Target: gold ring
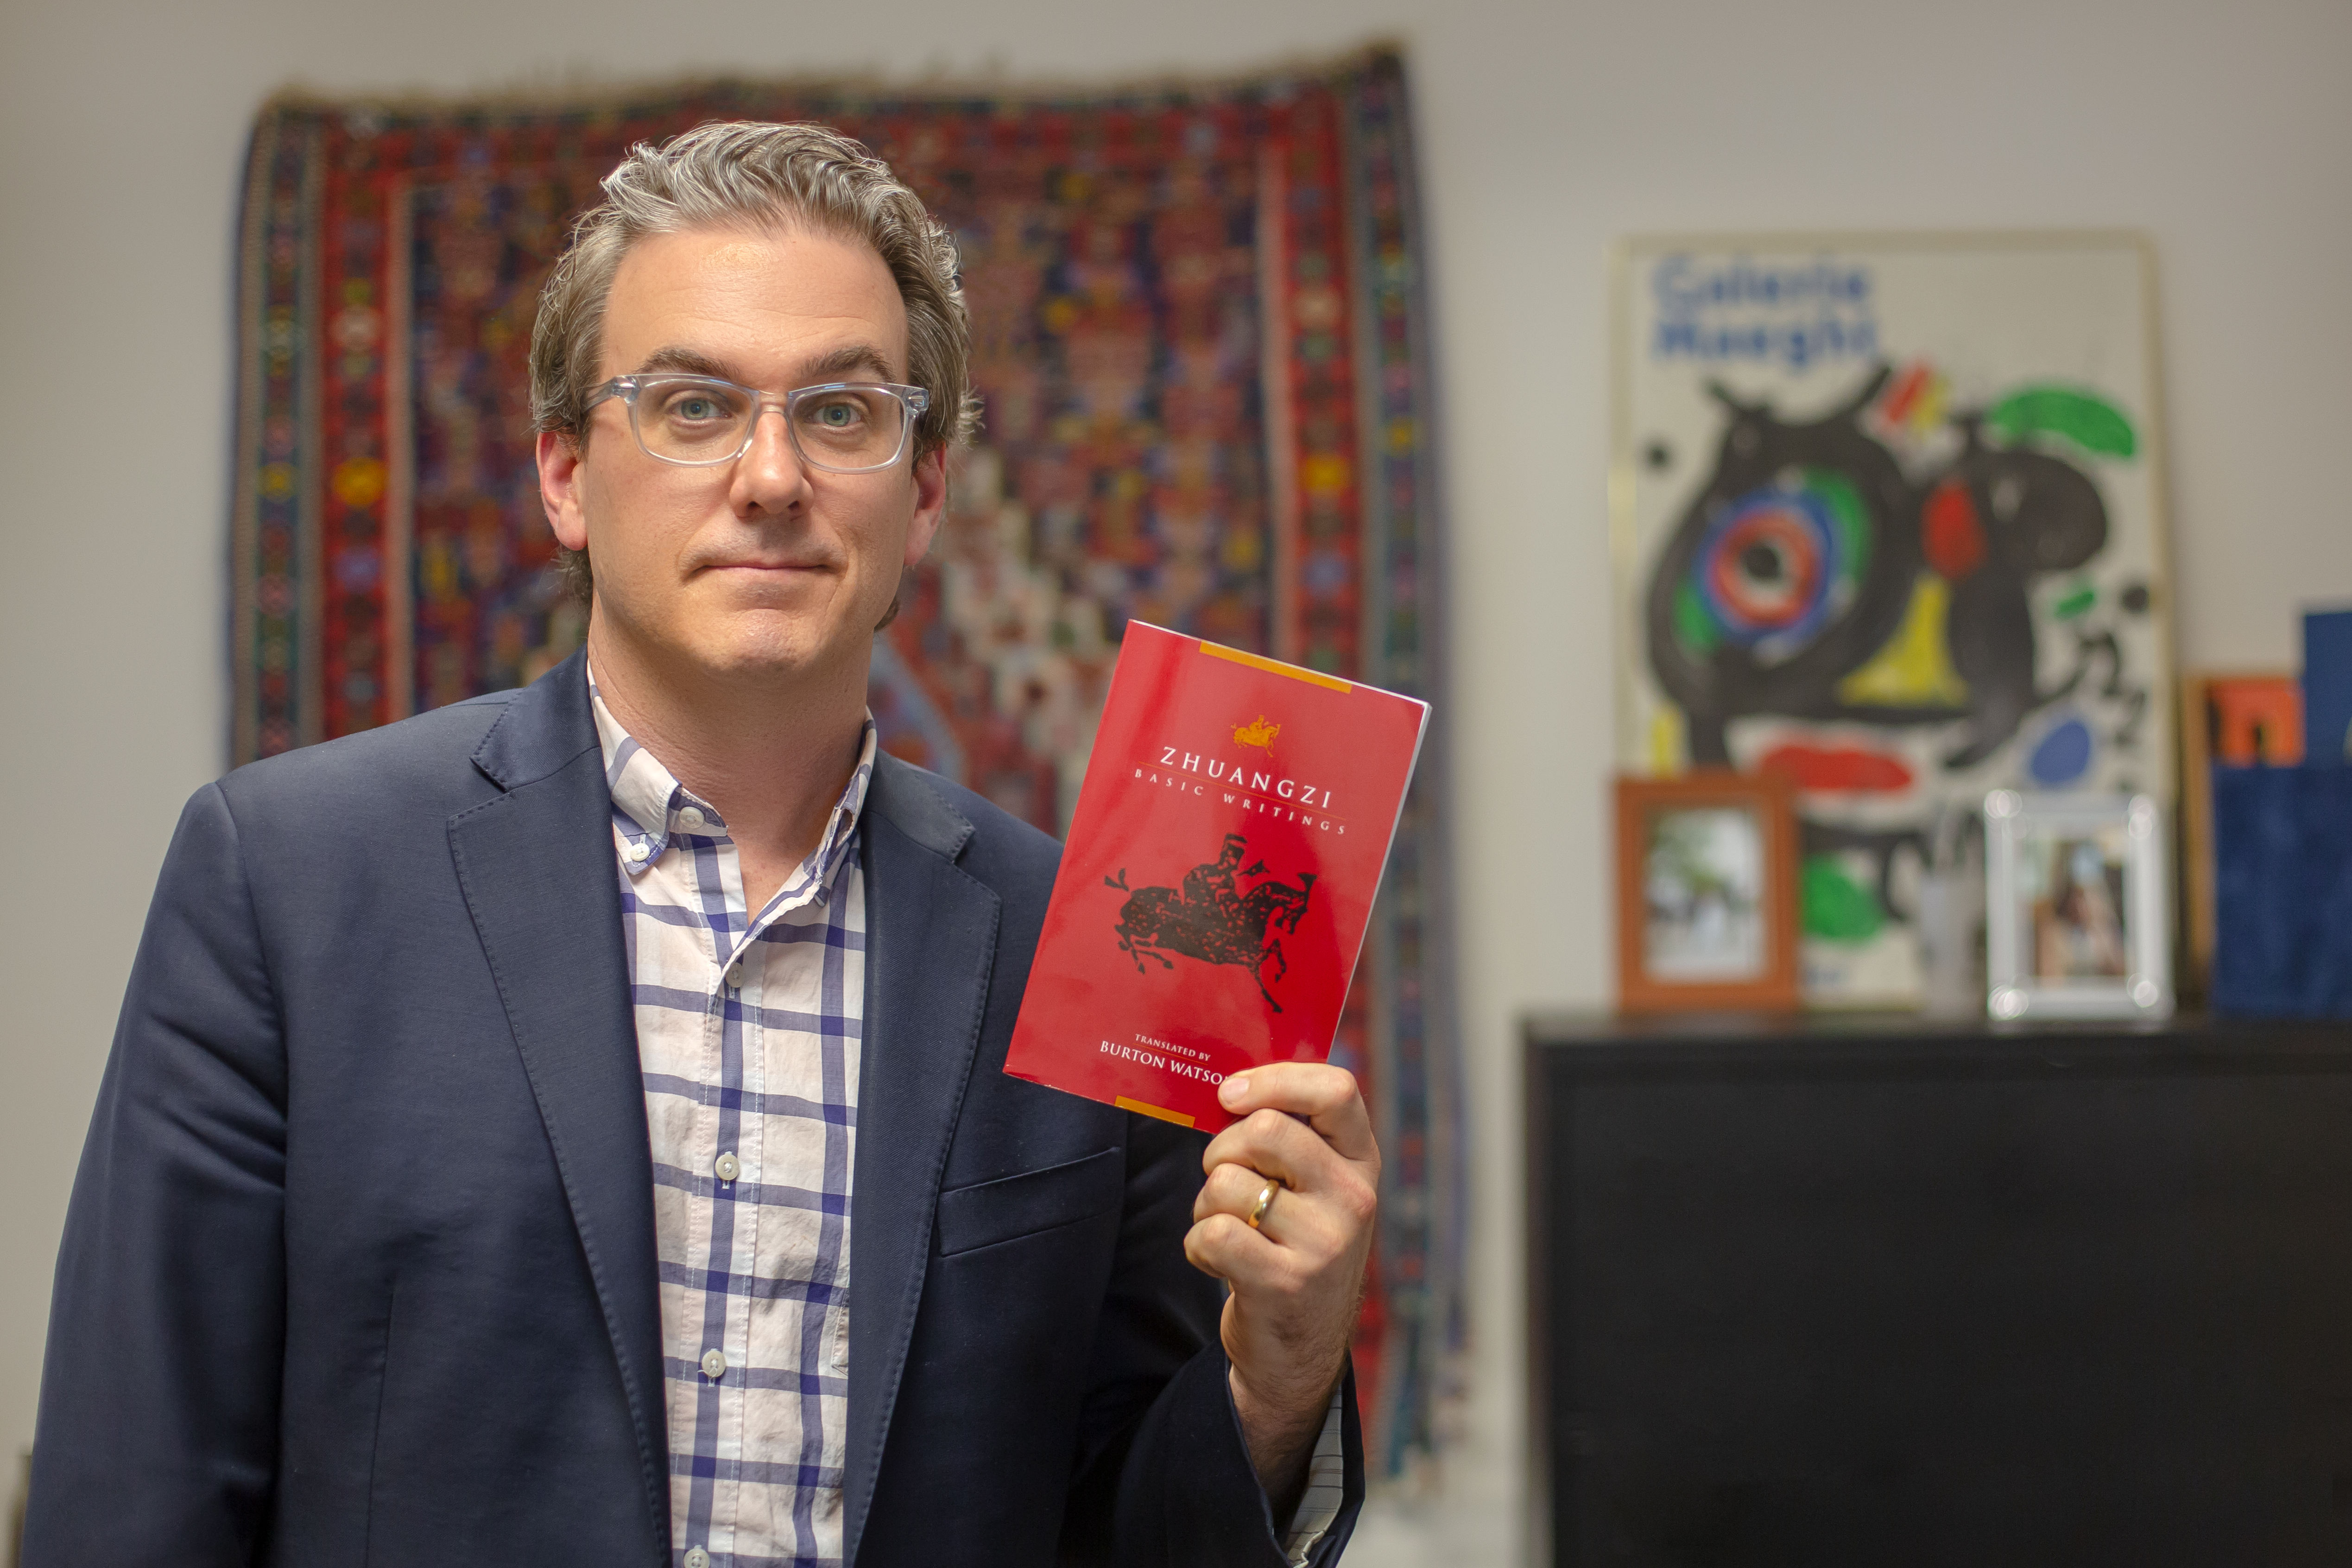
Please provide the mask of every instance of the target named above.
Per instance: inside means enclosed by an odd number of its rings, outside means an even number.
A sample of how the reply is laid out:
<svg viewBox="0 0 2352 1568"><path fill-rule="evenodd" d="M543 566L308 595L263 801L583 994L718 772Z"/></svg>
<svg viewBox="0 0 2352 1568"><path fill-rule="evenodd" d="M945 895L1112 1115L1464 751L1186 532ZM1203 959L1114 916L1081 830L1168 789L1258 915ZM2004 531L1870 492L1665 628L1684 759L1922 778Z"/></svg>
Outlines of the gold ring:
<svg viewBox="0 0 2352 1568"><path fill-rule="evenodd" d="M1246 1221L1253 1230L1261 1229L1262 1222L1277 1193L1283 1189L1283 1183L1277 1179L1268 1179Z"/></svg>

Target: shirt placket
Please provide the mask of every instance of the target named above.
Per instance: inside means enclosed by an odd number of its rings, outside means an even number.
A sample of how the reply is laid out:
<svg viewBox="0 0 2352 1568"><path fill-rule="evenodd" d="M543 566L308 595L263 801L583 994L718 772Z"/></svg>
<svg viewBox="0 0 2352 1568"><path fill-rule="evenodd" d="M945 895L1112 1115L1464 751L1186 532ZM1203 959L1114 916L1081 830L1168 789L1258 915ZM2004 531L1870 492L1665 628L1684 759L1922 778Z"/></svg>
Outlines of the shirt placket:
<svg viewBox="0 0 2352 1568"><path fill-rule="evenodd" d="M765 1247L758 1262L758 1278L779 1293L761 1305L756 1348L774 1363L799 1368L798 1393L775 1392L756 1426L779 1459L791 1453L804 1476L838 1468L837 1422L829 1423L819 1383L838 1371L828 1352L842 1334L846 1273L846 1215L835 1212L833 1200L847 1191L847 1130L831 1114L767 1131L775 1133L764 1168L774 1179L823 1194L824 1207L805 1247L789 1226L776 1232L788 1239ZM821 848L746 938L746 969L761 976L763 1011L768 970L783 962L779 953L816 949L820 972L812 995L787 985L778 1004L829 1021L842 1016L841 954L826 937L836 918L823 870L834 856ZM844 1047L830 1023L820 1023L811 1037L759 1030L757 1059L764 1090L831 1106L848 1105ZM765 1542L770 1550L786 1549L795 1560L835 1561L839 1550L836 1489L804 1482L791 1490L786 1538Z"/></svg>
<svg viewBox="0 0 2352 1568"><path fill-rule="evenodd" d="M739 1194L745 1184L761 1183L769 1165L769 1118L762 1110L769 1089L761 1014L766 977L756 931L748 921L720 975L737 1042L735 1058L739 1104L735 1177L716 1188L721 1194ZM732 1435L738 1456L751 1460L750 1373L756 1364L756 1321L763 1307L756 1292L767 1273L762 1205L736 1201L739 1235L736 1270L742 1288L733 1294L729 1348ZM740 876L740 858L730 840L728 850L735 908L748 908ZM729 1542L733 1549L742 1500L739 1480L729 1515Z"/></svg>
<svg viewBox="0 0 2352 1568"><path fill-rule="evenodd" d="M738 1103L745 1107L735 1122L740 1183L765 1182L784 1154L771 1118L761 1107L783 1087L772 1068L768 1033L762 1021L774 953L763 935L806 901L779 893L755 921L745 921L739 913L749 906L740 879L740 857L730 840L723 840L720 864L741 933L721 963L719 984L730 1043L723 1058ZM734 1295L728 1350L730 1390L727 1429L739 1458L751 1460L752 1400L747 1377L764 1344L761 1322L781 1310L781 1302L758 1294L782 1282L787 1263L761 1224L761 1205L736 1204L736 1269L743 1288ZM730 1551L740 1532L742 1500L740 1479L730 1493L724 1531Z"/></svg>
<svg viewBox="0 0 2352 1568"><path fill-rule="evenodd" d="M856 1081L860 1044L841 1023L849 1016L848 988L862 984L862 963L853 972L845 945L828 940L856 911L861 896L854 845L846 847L822 902L841 907L826 908L819 921L827 938L822 944L819 1014L825 1022L817 1037L825 1104L847 1107L857 1103ZM824 1186L828 1196L842 1198L839 1215L824 1226L819 1249L832 1277L833 1293L807 1348L827 1381L846 1376L850 1268L847 1205L855 1160L855 1127L847 1117L825 1120ZM817 1464L831 1469L842 1464L843 1423L827 1421L826 1395L803 1394L803 1427L815 1443ZM842 1494L839 1487L807 1489L808 1522L803 1540L812 1547L822 1539L835 1552L840 1549Z"/></svg>
<svg viewBox="0 0 2352 1568"><path fill-rule="evenodd" d="M698 1448L714 1459L708 1514L707 1549L717 1562L731 1560L741 1505L741 1465L747 1458L746 1410L752 1299L749 1286L757 1277L758 1205L735 1201L741 1184L759 1169L761 1119L750 1110L757 1056L747 994L757 987L744 957L745 901L738 851L720 823L692 805L680 807L671 825L691 854L698 904L709 935L711 968L704 1031L709 1126L694 1150L712 1192L705 1310L704 1395L698 1423ZM723 1180L721 1161L732 1155L736 1174Z"/></svg>

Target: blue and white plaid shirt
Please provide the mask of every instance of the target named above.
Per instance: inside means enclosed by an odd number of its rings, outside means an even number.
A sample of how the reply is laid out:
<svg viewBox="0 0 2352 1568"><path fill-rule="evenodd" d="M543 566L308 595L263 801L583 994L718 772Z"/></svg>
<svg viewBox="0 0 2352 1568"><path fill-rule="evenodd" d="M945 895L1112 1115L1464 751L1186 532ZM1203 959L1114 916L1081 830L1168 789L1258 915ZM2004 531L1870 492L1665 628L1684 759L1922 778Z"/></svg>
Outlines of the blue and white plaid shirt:
<svg viewBox="0 0 2352 1568"><path fill-rule="evenodd" d="M877 735L869 716L857 764L811 857L756 916L747 909L739 851L717 810L685 788L608 710L590 672L590 691L608 784L652 1158L670 1462L673 1568L836 1568L843 1559L850 1210L864 1003L865 895L856 830L873 768ZM1339 1406L1336 1394L1311 1466L1309 1485L1283 1542L1287 1558L1301 1563L1337 1514L1342 1497Z"/></svg>
<svg viewBox="0 0 2352 1568"><path fill-rule="evenodd" d="M855 830L872 770L876 734L869 720L858 763L812 856L757 914L747 910L739 851L718 811L688 790L615 721L591 676L590 689L608 779L652 1158L670 1459L673 1562L684 1568L839 1564L844 1550L842 1483L846 1429L849 1223L864 992L864 892Z"/></svg>

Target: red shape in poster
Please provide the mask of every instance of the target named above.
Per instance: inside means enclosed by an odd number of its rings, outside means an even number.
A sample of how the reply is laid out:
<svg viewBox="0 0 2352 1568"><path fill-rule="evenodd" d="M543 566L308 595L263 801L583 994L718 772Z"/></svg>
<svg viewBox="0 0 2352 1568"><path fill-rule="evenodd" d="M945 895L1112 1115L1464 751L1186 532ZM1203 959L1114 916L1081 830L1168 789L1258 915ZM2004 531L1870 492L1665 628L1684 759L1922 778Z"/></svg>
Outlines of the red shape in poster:
<svg viewBox="0 0 2352 1568"><path fill-rule="evenodd" d="M1898 757L1857 747L1828 748L1790 742L1772 750L1760 760L1758 772L1790 776L1801 790L1822 792L1896 793L1909 788L1915 780L1913 771Z"/></svg>
<svg viewBox="0 0 2352 1568"><path fill-rule="evenodd" d="M1881 416L1889 424L1898 425L1906 420L1934 375L1932 369L1925 361L1906 367L1885 394L1880 408Z"/></svg>
<svg viewBox="0 0 2352 1568"><path fill-rule="evenodd" d="M1949 582L1958 583L1983 565L1988 550L1980 521L1967 484L1957 478L1947 478L1931 493L1923 508L1922 544L1928 564Z"/></svg>

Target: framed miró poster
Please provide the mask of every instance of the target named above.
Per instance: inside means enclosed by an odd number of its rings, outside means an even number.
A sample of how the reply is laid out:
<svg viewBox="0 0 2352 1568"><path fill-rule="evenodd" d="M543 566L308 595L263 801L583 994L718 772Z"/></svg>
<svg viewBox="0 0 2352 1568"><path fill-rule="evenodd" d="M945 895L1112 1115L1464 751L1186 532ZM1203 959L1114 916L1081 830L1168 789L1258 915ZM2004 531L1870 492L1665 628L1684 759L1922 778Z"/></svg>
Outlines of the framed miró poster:
<svg viewBox="0 0 2352 1568"><path fill-rule="evenodd" d="M2069 232L2013 235L1772 236L1633 238L1614 258L1612 515L1617 634L1617 762L1628 773L1665 777L1711 766L1788 775L1799 789L1799 904L1803 995L1813 1005L1906 1005L1920 997L1919 883L1981 863L1981 806L1990 790L2172 795L2173 713L2152 255L2137 235Z"/></svg>

